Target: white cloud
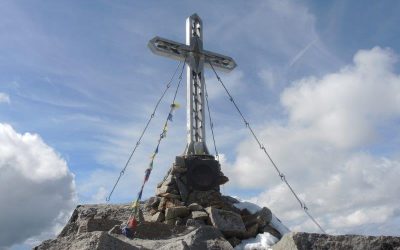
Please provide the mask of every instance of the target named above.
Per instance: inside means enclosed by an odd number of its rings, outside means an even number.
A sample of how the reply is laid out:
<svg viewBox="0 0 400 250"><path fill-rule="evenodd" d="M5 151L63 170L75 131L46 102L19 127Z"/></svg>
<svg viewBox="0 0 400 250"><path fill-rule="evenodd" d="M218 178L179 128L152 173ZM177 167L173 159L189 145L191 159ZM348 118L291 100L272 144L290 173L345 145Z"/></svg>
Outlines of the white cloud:
<svg viewBox="0 0 400 250"><path fill-rule="evenodd" d="M329 74L320 79L312 78L302 79L286 90L281 97L282 103L289 112L291 123L311 129L321 139L340 147L356 147L371 139L375 135L374 128L389 119L400 115L400 77L391 71L396 57L391 51L376 47L369 51L361 50L354 57L354 65L343 68L340 72Z"/></svg>
<svg viewBox="0 0 400 250"><path fill-rule="evenodd" d="M382 143L390 143L381 139L390 134L395 138L399 130L394 124L400 117L400 76L394 72L394 65L397 57L392 50L376 47L370 50L362 50L356 53L353 64L346 66L338 72L326 75L320 78L310 77L296 82L281 93L281 101L287 112L289 118L287 124L274 124L264 127L259 134L261 139L277 164L286 175L289 181L327 231L333 233L400 234L398 225L390 221L399 221L400 202L397 198L400 189L400 185L397 180L400 175L400 161L397 157L399 152L385 152L384 155L373 149ZM316 227L309 221L301 210L287 187L282 184L274 169L253 141L249 139L240 144L238 148L238 156L229 173L235 183L243 187L266 188L266 190L251 200L272 208L279 216L295 230L317 231Z"/></svg>
<svg viewBox="0 0 400 250"><path fill-rule="evenodd" d="M66 163L53 149L43 142L39 135L30 133L20 134L15 131L10 125L0 123L0 196L2 200L0 203L0 229L1 233L0 238L0 247L4 247L23 242L27 239L32 242L54 235L68 217L76 202L74 176L69 170Z"/></svg>
<svg viewBox="0 0 400 250"><path fill-rule="evenodd" d="M0 103L10 103L10 98L8 94L0 92Z"/></svg>

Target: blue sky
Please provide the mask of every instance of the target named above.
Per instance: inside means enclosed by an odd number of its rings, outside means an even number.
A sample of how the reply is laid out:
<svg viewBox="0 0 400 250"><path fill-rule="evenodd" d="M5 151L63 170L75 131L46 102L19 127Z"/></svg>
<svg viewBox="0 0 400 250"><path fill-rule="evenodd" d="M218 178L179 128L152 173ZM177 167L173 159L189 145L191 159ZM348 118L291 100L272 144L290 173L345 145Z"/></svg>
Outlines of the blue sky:
<svg viewBox="0 0 400 250"><path fill-rule="evenodd" d="M70 181L71 188L65 208L65 214L77 203L102 202L130 153L157 100L177 65L175 61L153 55L147 47L147 41L157 35L184 43L186 17L197 12L204 21L204 48L233 57L239 66L232 73L221 73L222 78L274 158L325 228L332 233L398 234L400 203L388 193L400 190L399 185L387 180L387 185L380 184L372 176L394 175L400 172L399 129L400 114L399 65L397 59L400 52L400 3L396 1L257 1L165 1L1 1L0 6L0 119L5 137L10 145L17 145L10 137L26 145L25 133L38 134L37 143L53 150L65 181ZM267 161L258 152L255 144L211 72L206 73L218 149L223 155L223 170L232 181L223 188L225 194L240 196L270 207L287 224L296 230L317 231L306 219L290 195L281 186L280 181ZM130 166L112 198L112 202L129 202L134 198L165 118L172 95L171 90L160 108ZM179 92L178 101L183 107L177 110L167 138L162 144L151 179L145 190L146 197L153 194L155 186L171 165L175 156L183 153L186 137L185 86ZM57 227L51 222L38 226L36 232L27 232L25 239L9 239L9 245L22 243L29 238L28 243L49 236ZM313 195L314 189L321 189L324 178L329 183L340 183L341 188L333 186L322 193ZM356 197L375 195L364 200L341 196L342 188L353 190ZM19 155L27 153L26 148L11 147L4 143L4 148ZM348 199L354 201L349 206L339 205L334 210L331 205L348 203ZM11 201L23 198L16 196L5 198ZM10 159L3 155L2 164ZM368 222L367 217L378 218Z"/></svg>

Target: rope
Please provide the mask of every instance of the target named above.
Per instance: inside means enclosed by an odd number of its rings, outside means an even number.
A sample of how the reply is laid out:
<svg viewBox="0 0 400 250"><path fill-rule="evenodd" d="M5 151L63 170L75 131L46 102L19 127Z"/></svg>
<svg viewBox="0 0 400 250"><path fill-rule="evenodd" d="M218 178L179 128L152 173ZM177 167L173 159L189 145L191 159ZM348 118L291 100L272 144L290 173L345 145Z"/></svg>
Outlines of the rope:
<svg viewBox="0 0 400 250"><path fill-rule="evenodd" d="M229 97L229 99L233 104L241 117L245 125L249 130L260 148L265 154L269 160L272 164L282 181L287 185L291 192L299 203L301 207L308 216L321 231L326 234L326 233L319 223L316 220L309 212L309 210L305 203L300 199L296 193L287 180L285 175L281 172L262 143L260 141L253 130L249 123L245 118L235 101L223 82L215 70L213 66L210 62L207 63L209 63L217 78L223 87L225 91Z"/></svg>
<svg viewBox="0 0 400 250"><path fill-rule="evenodd" d="M154 118L156 110L157 110L160 103L164 97L166 93L171 86L172 82L182 63L183 62L179 62L179 63L173 74L171 78L167 84L165 89L160 97L157 102L144 128L129 157L125 165L121 171L111 191L106 199L106 202L109 202L113 193L121 178L124 174L136 150L140 144L142 138L147 130L152 119Z"/></svg>
<svg viewBox="0 0 400 250"><path fill-rule="evenodd" d="M173 100L170 106L170 110L166 119L163 127L162 132L160 135L154 152L150 158L151 160L149 166L145 171L145 176L140 190L138 193L137 198L132 204L132 211L130 217L128 218L127 225L131 219L136 218L137 214L138 216L140 203L142 196L144 187L147 182L148 181L153 168L154 160L156 156L158 153L161 142L164 138L166 138L168 127L169 120L170 121L172 121L173 115L174 110L180 106L175 102L176 100L177 94L182 81L182 75L185 67L186 59L185 57L185 61L183 64L181 72L179 77L179 81L174 94L173 99Z"/></svg>
<svg viewBox="0 0 400 250"><path fill-rule="evenodd" d="M206 102L208 113L210 125L214 147L216 157L217 161L219 161L219 157L218 150L217 150L215 138L214 133L214 125L212 119L210 110L209 106L208 95L207 88L205 83L204 81L205 94Z"/></svg>

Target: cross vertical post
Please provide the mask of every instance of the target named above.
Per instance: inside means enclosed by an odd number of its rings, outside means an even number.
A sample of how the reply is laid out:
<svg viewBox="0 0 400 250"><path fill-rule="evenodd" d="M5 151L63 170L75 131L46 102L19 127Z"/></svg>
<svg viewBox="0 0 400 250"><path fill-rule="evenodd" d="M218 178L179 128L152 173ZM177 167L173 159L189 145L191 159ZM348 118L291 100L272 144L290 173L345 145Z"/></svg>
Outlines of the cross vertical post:
<svg viewBox="0 0 400 250"><path fill-rule="evenodd" d="M203 49L203 40L202 21L197 15L193 15L186 19L186 43L190 48L191 50L187 68L187 142L187 146L185 154L194 154L198 155L203 154L209 154L205 140L206 137L205 132L205 122L204 93L204 56L200 55Z"/></svg>

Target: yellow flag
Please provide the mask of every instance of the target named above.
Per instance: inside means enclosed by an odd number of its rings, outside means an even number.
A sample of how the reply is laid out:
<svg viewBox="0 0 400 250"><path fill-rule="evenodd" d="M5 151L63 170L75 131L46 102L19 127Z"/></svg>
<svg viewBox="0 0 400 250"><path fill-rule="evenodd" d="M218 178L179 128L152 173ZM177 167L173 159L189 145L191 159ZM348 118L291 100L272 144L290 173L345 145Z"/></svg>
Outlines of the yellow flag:
<svg viewBox="0 0 400 250"><path fill-rule="evenodd" d="M171 103L171 108L175 109L180 108L180 104L175 102L172 104Z"/></svg>
<svg viewBox="0 0 400 250"><path fill-rule="evenodd" d="M132 208L135 208L139 207L139 202L138 201L134 201L132 204Z"/></svg>

